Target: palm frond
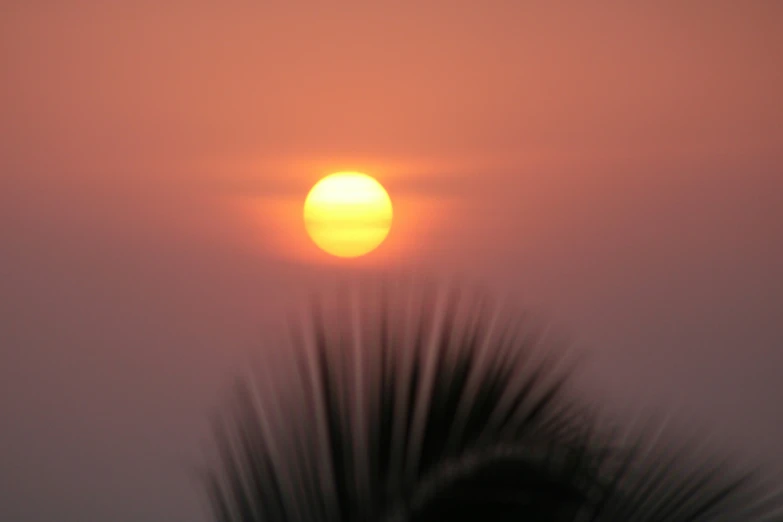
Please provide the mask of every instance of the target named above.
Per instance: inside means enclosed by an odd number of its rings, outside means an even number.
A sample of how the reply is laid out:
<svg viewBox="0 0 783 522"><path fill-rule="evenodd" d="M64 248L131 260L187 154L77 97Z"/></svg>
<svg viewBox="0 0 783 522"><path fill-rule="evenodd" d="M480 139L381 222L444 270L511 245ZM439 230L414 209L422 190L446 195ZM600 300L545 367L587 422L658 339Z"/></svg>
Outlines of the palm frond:
<svg viewBox="0 0 783 522"><path fill-rule="evenodd" d="M758 472L744 471L729 459L703 448L703 441L687 440L673 440L649 421L645 430L635 434L620 452L615 454L610 486L606 490L606 494L593 510L592 521L611 521L632 520L641 522L742 521L783 520L781 497L760 476Z"/></svg>
<svg viewBox="0 0 783 522"><path fill-rule="evenodd" d="M441 291L380 285L353 296L345 291L333 301L313 300L308 327L293 330L292 368L260 366L252 378L237 382L229 411L215 422L217 463L205 479L215 518L221 522L362 521L488 520L685 522L711 520L767 521L780 501L768 498L746 478L708 461L703 462L642 437L626 448L612 430L600 428L592 409L574 399L569 385L574 359L552 332L529 318L514 321L485 297L468 295L456 288Z"/></svg>

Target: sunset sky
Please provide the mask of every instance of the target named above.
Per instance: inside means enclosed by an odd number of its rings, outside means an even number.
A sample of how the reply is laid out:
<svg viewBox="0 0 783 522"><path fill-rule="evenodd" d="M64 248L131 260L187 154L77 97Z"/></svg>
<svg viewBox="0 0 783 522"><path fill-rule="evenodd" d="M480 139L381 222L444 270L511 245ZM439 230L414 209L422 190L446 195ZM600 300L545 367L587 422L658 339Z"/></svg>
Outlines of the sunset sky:
<svg viewBox="0 0 783 522"><path fill-rule="evenodd" d="M0 7L0 521L159 522L206 520L207 510L190 472L199 462L209 416L234 372L254 351L280 349L282 313L305 290L328 284L336 274L371 271L435 274L480 283L541 311L570 333L586 356L584 391L631 412L641 403L688 418L741 453L783 472L783 5L773 1L649 2L375 2L129 2L10 0ZM385 185L394 203L394 224L386 243L366 257L343 261L319 251L306 236L301 213L305 195L318 178L339 170L366 171Z"/></svg>

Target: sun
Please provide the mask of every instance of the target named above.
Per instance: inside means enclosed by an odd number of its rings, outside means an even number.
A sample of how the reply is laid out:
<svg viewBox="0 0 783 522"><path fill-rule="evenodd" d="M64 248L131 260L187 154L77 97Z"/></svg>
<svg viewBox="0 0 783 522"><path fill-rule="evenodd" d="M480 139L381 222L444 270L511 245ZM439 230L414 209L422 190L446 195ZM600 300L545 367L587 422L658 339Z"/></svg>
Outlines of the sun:
<svg viewBox="0 0 783 522"><path fill-rule="evenodd" d="M305 199L303 216L306 230L315 244L324 251L337 257L350 258L362 256L376 249L386 238L391 228L393 215L392 202L387 192L380 183L370 176L359 172L337 172L323 178L314 185Z"/></svg>

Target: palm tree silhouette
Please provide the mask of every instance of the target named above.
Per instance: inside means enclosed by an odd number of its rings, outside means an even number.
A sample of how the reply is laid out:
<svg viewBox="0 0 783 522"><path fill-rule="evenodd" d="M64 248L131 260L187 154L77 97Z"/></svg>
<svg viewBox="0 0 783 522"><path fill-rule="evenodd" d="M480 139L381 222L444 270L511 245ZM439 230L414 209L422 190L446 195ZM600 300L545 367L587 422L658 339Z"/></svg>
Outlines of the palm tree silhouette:
<svg viewBox="0 0 783 522"><path fill-rule="evenodd" d="M216 461L204 475L215 519L221 522L486 521L578 521L669 522L704 521L783 521L780 498L752 473L744 473L713 457L697 458L699 446L668 443L652 425L629 443L626 431L600 423L593 407L579 402L569 386L574 360L551 330L528 317L514 318L482 296L465 295L458 287L444 290L381 286L355 299L313 302L309 327L294 329L294 363L290 369L259 366L253 377L237 380L228 409L215 420Z"/></svg>

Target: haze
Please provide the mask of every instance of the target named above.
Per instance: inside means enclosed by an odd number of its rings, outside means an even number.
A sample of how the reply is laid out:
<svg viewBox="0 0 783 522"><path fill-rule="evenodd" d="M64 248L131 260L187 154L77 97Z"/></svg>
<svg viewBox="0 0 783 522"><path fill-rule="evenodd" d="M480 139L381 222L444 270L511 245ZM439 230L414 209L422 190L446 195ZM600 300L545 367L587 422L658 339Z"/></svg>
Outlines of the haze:
<svg viewBox="0 0 783 522"><path fill-rule="evenodd" d="M372 270L454 274L518 297L568 329L588 355L584 389L624 408L643 402L674 410L727 440L737 451L783 472L783 276L783 31L783 4L761 1L628 5L624 3L488 2L344 3L339 7L249 2L134 2L4 2L0 25L0 521L205 521L207 512L190 472L198 464L208 418L233 372L256 350L275 350L284 306L303 290L329 281L335 270ZM333 261L309 243L300 218L307 189L321 176L337 170L361 170L379 178L395 201L395 225L386 244L354 265Z"/></svg>

